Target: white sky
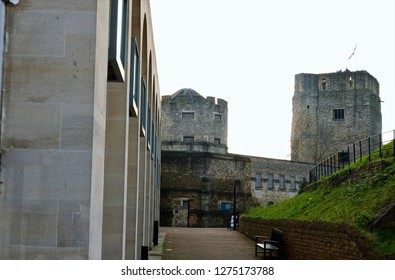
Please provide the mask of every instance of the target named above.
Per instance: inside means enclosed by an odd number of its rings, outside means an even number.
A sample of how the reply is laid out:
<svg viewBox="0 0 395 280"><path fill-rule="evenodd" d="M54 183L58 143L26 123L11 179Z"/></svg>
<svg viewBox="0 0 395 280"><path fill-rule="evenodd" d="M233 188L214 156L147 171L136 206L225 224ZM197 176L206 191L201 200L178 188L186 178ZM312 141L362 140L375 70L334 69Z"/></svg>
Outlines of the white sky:
<svg viewBox="0 0 395 280"><path fill-rule="evenodd" d="M366 70L380 82L380 95L382 100L383 132L395 129L395 61L394 57L395 17L395 8L394 1L384 0L275 0L151 0L151 7L161 95L169 95L182 88L192 88L204 96L214 96L228 101L228 148L230 153L285 159L290 159L290 141L292 114L292 98L294 91L294 75L300 73L327 73L345 69L356 70ZM356 53L349 62L348 59L356 46Z"/></svg>

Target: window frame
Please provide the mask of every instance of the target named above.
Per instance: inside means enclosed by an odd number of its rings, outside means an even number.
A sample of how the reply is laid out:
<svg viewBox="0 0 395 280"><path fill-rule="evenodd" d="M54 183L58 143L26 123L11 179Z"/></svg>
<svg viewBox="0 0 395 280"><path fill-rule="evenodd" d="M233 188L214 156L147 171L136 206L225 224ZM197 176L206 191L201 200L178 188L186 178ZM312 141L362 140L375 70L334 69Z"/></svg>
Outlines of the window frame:
<svg viewBox="0 0 395 280"><path fill-rule="evenodd" d="M187 120L191 120L195 118L195 112L184 111L186 112L182 112L181 117L182 119Z"/></svg>
<svg viewBox="0 0 395 280"><path fill-rule="evenodd" d="M279 189L277 190L281 191L285 191L286 187L285 189L285 175L279 175Z"/></svg>
<svg viewBox="0 0 395 280"><path fill-rule="evenodd" d="M187 136L183 136L183 143L191 144L195 142L195 138L194 136L186 135Z"/></svg>
<svg viewBox="0 0 395 280"><path fill-rule="evenodd" d="M333 120L338 121L343 121L345 118L345 110L343 109L333 109Z"/></svg>
<svg viewBox="0 0 395 280"><path fill-rule="evenodd" d="M143 137L146 135L147 117L146 98L147 100L147 90L144 78L142 76L141 81L141 102L140 107L141 105L140 112L140 136Z"/></svg>
<svg viewBox="0 0 395 280"><path fill-rule="evenodd" d="M128 0L112 0L110 6L109 35L108 58L108 63L111 68L113 72L115 77L115 81L120 82L125 82L127 42L127 38Z"/></svg>
<svg viewBox="0 0 395 280"><path fill-rule="evenodd" d="M291 177L290 184L290 191L295 192L297 190L296 183L296 176L291 176L290 179Z"/></svg>
<svg viewBox="0 0 395 280"><path fill-rule="evenodd" d="M215 113L214 116L215 121L220 122L222 122L223 118L223 115L218 113Z"/></svg>
<svg viewBox="0 0 395 280"><path fill-rule="evenodd" d="M255 175L255 189L262 189L262 173L258 172L256 172Z"/></svg>
<svg viewBox="0 0 395 280"><path fill-rule="evenodd" d="M268 174L267 177L267 189L270 190L274 190L274 178L273 174Z"/></svg>
<svg viewBox="0 0 395 280"><path fill-rule="evenodd" d="M131 51L131 55L130 78L129 101L129 115L132 117L138 117L139 100L140 78L139 79L140 73L140 60L137 42L135 37L132 37Z"/></svg>

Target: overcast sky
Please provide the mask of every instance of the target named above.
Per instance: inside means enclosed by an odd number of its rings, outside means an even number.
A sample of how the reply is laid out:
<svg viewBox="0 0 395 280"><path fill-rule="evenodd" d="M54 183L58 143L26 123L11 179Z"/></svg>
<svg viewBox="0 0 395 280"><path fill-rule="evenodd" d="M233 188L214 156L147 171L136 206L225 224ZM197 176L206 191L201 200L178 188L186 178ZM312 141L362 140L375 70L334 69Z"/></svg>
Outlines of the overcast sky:
<svg viewBox="0 0 395 280"><path fill-rule="evenodd" d="M233 153L283 159L290 159L290 139L292 115L292 98L294 91L294 75L300 73L328 73L347 69L354 70L366 70L379 81L382 102L383 132L395 129L395 60L394 56L395 16L394 1L382 0L334 0L330 1L310 0L278 0L274 1L256 0L151 0L151 7L161 95L170 95L182 88L192 88L205 97L212 96L227 100L229 109L228 138L229 152ZM355 55L349 59L356 45Z"/></svg>

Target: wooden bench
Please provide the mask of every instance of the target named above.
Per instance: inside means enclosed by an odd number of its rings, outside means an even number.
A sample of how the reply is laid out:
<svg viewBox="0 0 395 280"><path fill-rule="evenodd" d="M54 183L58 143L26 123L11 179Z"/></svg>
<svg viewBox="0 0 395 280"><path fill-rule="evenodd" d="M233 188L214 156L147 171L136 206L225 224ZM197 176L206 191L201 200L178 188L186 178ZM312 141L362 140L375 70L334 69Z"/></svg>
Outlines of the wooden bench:
<svg viewBox="0 0 395 280"><path fill-rule="evenodd" d="M257 256L262 253L265 259L280 259L280 252L283 238L284 234L284 231L274 228L273 227L271 234L270 238L269 238L262 236L255 236L255 240L256 244L255 249L255 256Z"/></svg>

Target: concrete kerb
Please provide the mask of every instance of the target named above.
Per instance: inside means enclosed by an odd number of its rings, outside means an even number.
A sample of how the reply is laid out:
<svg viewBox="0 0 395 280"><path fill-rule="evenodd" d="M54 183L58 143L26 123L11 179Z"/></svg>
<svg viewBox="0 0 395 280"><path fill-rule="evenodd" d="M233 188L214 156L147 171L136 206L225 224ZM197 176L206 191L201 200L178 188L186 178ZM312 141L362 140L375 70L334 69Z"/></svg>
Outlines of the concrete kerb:
<svg viewBox="0 0 395 280"><path fill-rule="evenodd" d="M152 247L152 248L149 252L149 260L160 260L162 259L163 251L163 246L165 241L166 233L164 232L159 232L158 239L158 245Z"/></svg>

